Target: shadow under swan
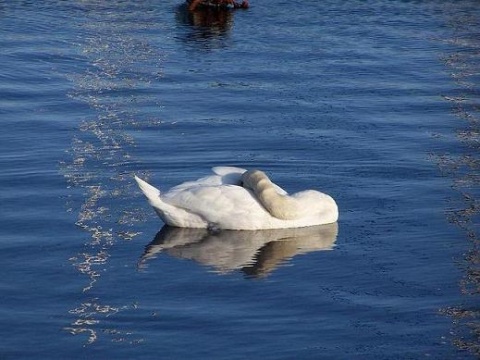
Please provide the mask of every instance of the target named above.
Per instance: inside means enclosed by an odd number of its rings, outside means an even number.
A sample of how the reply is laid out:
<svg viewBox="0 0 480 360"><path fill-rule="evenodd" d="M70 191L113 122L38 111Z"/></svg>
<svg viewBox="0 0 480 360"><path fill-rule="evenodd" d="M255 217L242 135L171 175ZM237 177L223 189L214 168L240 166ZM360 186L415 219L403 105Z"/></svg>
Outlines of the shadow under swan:
<svg viewBox="0 0 480 360"><path fill-rule="evenodd" d="M247 277L266 277L279 266L287 262L296 255L304 254L315 251L332 250L338 233L338 223L300 228L251 231L228 230L212 231L206 229L178 228L165 225L157 234L152 242L146 246L145 251L139 261L139 268L145 268L147 262L162 253L178 258L193 260L202 265L212 268L215 273L223 274L238 270L244 272Z"/></svg>

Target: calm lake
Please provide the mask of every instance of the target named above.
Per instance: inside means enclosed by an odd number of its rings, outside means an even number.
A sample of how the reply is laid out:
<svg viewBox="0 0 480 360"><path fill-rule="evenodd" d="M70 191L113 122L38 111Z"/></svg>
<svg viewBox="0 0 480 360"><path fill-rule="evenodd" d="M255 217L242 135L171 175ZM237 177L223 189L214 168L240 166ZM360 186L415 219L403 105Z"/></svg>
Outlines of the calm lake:
<svg viewBox="0 0 480 360"><path fill-rule="evenodd" d="M478 1L332 1L252 0L248 10L188 13L181 1L82 0L0 1L0 274L0 359L474 359L480 356L480 216L480 9ZM163 189L206 175L218 164L261 169L289 192L315 188L333 196L340 207L338 224L298 231L201 233L197 231L165 228L135 184L134 173Z"/></svg>

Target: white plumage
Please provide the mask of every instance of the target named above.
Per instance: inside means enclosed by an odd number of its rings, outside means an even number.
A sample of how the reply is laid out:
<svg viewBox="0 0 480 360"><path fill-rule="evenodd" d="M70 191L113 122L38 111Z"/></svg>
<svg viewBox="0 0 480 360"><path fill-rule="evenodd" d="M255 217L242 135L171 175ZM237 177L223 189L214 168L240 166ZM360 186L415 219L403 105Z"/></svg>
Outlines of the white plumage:
<svg viewBox="0 0 480 360"><path fill-rule="evenodd" d="M338 218L338 209L336 203L329 195L313 190L304 191L289 195L282 189L272 182L263 172L256 170L248 171L244 169L233 167L214 167L212 175L193 181L189 181L174 187L164 194L141 179L135 176L138 185L160 217L167 225L186 228L206 228L240 230L284 229L327 224L336 222Z"/></svg>

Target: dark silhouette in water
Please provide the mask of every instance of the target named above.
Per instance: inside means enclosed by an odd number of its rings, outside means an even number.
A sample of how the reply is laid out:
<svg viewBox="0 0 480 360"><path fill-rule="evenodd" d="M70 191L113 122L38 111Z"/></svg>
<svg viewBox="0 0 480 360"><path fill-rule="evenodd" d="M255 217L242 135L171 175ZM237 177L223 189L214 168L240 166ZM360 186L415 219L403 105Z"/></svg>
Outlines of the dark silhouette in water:
<svg viewBox="0 0 480 360"><path fill-rule="evenodd" d="M228 9L247 9L249 6L248 0L244 0L240 3L233 0L187 0L188 8L189 11L193 11L204 8Z"/></svg>
<svg viewBox="0 0 480 360"><path fill-rule="evenodd" d="M177 21L184 25L189 25L193 30L191 33L190 38L197 39L206 39L223 35L227 33L231 27L233 22L232 10L221 8L204 8L193 11L188 11L188 4L184 3L177 8Z"/></svg>
<svg viewBox="0 0 480 360"><path fill-rule="evenodd" d="M193 1L183 3L183 4L177 7L176 16L177 22L182 25L187 25L189 31L181 37L186 42L200 42L204 44L210 40L220 39L226 36L232 27L233 23L233 17L234 9L242 8L244 9L248 8L248 2L237 3L232 1L227 3L220 2L210 2L200 1L193 7Z"/></svg>

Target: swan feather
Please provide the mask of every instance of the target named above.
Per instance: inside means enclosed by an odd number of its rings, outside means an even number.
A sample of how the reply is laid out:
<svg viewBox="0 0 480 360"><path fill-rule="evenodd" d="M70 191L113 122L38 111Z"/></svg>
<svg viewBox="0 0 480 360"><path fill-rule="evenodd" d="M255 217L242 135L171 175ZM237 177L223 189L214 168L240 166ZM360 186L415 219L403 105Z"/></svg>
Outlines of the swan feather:
<svg viewBox="0 0 480 360"><path fill-rule="evenodd" d="M212 175L178 185L163 193L151 185L135 176L138 185L165 224L178 227L205 228L216 228L236 230L253 230L291 228L302 227L334 223L338 217L338 210L335 201L328 195L312 190L303 191L290 196L283 189L272 183L265 173L257 170L248 171L244 169L231 167L214 167Z"/></svg>

